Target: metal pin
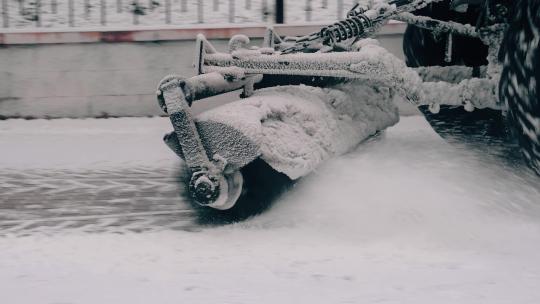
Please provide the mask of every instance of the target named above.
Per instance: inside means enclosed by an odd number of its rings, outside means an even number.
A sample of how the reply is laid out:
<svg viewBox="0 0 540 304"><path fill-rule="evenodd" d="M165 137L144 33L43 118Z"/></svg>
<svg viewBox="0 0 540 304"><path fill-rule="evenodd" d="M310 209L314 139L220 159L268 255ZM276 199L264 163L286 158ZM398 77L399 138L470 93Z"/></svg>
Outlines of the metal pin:
<svg viewBox="0 0 540 304"><path fill-rule="evenodd" d="M453 36L450 32L447 36L445 52L445 62L450 63L452 62L453 44Z"/></svg>

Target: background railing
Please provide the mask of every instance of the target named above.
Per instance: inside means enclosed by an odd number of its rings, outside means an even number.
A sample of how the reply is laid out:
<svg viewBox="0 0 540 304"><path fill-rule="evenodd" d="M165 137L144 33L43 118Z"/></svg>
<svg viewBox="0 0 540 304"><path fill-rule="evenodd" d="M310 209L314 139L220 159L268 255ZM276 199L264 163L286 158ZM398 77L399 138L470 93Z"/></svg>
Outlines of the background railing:
<svg viewBox="0 0 540 304"><path fill-rule="evenodd" d="M219 0L1 0L1 8L2 28L26 28L91 27L146 25L169 25L252 23L266 23L329 22L343 18L348 10L355 4L364 0Z"/></svg>

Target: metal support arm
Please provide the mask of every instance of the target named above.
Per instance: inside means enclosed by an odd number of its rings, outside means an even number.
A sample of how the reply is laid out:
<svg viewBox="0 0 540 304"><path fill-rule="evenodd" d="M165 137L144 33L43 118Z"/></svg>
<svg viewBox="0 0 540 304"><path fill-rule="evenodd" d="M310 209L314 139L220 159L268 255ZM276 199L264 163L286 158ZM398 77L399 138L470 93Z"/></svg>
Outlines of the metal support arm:
<svg viewBox="0 0 540 304"><path fill-rule="evenodd" d="M195 200L202 205L222 204L223 198L230 187L227 182L223 172L225 164L219 162L225 161L218 155L212 155L211 160L201 140L193 117L189 110L190 105L197 100L240 89L244 87L244 95L252 92L253 83L260 80L263 76L257 75L246 77L240 69L224 69L221 73L215 72L196 76L186 79L176 76L165 77L160 83L157 91L159 105L169 116L182 151L187 166L192 174L190 185L190 192ZM223 207L215 205L216 208Z"/></svg>

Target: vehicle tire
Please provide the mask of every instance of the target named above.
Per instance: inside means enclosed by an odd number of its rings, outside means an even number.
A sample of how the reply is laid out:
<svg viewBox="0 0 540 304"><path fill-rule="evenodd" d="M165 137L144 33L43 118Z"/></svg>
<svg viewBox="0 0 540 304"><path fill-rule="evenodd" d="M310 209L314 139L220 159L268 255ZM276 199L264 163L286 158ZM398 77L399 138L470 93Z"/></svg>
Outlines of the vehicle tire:
<svg viewBox="0 0 540 304"><path fill-rule="evenodd" d="M436 132L447 141L453 142L490 144L508 141L508 133L504 116L501 111L489 109L476 109L472 112L467 112L463 107L441 106L440 111L436 114L431 113L426 105L418 108ZM453 47L454 51L451 62L445 62L445 55L446 42L445 37L435 37L430 31L409 25L404 35L403 48L406 62L409 67L436 66L461 65L472 67L479 67L487 64L487 59L488 48L478 39L454 35ZM431 5L414 13L446 21L448 20L475 25L480 14L478 9L471 8L465 13L458 13L451 10L448 1ZM474 71L471 77L478 76Z"/></svg>
<svg viewBox="0 0 540 304"><path fill-rule="evenodd" d="M540 68L540 49L538 45L540 37L540 1L534 0L516 0L509 26L504 39L501 54L503 61L503 68L499 88L499 94L501 101L507 104L509 109L509 123L518 140L521 151L527 164L540 176Z"/></svg>

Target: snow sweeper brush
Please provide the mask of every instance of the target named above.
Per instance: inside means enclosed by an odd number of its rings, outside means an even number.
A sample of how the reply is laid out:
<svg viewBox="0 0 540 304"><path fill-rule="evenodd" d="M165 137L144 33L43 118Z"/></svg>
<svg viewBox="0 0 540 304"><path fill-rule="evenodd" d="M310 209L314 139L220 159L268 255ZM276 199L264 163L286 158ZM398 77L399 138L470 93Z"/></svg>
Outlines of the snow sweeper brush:
<svg viewBox="0 0 540 304"><path fill-rule="evenodd" d="M433 0L362 1L348 13L347 18L307 36L282 38L269 28L261 47L251 46L248 36L238 35L231 38L228 53L219 52L201 35L197 36L195 66L199 75L193 77L167 76L159 84L157 93L159 105L169 116L175 132L165 135L166 144L184 160L190 175L186 184L191 197L197 204L219 210L231 209L242 197L260 193L269 194L264 190L296 180L308 174L329 158L346 153L367 138L397 123L399 119L396 103L405 100L417 106L426 105L435 114L442 104L471 110L486 108L505 111L507 107L498 97L498 85L502 67L497 57L507 21L482 24L475 26L414 15L415 11L438 1ZM380 46L372 37L379 28L392 19L400 20L447 36L447 55L452 57L452 35L459 35L480 39L489 48L488 63L475 78L474 68L463 66L412 68ZM194 118L189 107L198 100L236 90L242 90L241 99L205 112Z"/></svg>

